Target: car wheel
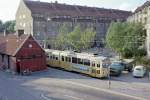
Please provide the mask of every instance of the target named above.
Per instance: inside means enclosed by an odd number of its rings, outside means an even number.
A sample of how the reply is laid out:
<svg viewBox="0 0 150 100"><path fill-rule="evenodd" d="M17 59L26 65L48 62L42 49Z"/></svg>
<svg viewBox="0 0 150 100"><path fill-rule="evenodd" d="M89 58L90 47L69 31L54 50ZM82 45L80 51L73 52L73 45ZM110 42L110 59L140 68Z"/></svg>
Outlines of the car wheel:
<svg viewBox="0 0 150 100"><path fill-rule="evenodd" d="M120 70L116 76L120 76L121 75L121 71Z"/></svg>
<svg viewBox="0 0 150 100"><path fill-rule="evenodd" d="M132 68L131 70L129 67L128 72L132 72Z"/></svg>

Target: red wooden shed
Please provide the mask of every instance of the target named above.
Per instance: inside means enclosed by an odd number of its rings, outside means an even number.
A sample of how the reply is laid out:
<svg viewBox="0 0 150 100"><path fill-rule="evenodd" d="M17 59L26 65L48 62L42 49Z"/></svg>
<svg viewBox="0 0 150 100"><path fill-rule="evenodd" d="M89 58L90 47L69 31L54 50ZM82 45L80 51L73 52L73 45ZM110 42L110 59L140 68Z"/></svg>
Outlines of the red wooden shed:
<svg viewBox="0 0 150 100"><path fill-rule="evenodd" d="M0 36L0 68L6 69L10 69L12 71L20 73L21 72L29 70L33 72L35 71L39 71L47 69L46 68L46 56L44 51L41 47L31 35L23 35L19 36L12 34L10 34L6 36Z"/></svg>

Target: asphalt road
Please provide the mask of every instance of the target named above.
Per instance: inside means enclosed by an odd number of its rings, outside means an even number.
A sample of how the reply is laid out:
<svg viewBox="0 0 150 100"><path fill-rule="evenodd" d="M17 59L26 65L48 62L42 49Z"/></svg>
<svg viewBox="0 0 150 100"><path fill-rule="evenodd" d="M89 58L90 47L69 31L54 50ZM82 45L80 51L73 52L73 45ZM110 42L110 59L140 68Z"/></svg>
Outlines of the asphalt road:
<svg viewBox="0 0 150 100"><path fill-rule="evenodd" d="M92 85L92 81L90 84L90 81L96 80L98 79L93 79L89 77L84 76L70 73L53 69L50 69L50 71L43 72L37 73L32 74L32 76L13 76L10 74L5 73L0 71L0 100L140 100L140 99L135 97L119 93L120 92L115 92L103 89L98 86ZM105 84L106 81L104 80L102 84ZM97 83L96 85L101 85L101 83ZM82 79L82 83L81 81Z"/></svg>

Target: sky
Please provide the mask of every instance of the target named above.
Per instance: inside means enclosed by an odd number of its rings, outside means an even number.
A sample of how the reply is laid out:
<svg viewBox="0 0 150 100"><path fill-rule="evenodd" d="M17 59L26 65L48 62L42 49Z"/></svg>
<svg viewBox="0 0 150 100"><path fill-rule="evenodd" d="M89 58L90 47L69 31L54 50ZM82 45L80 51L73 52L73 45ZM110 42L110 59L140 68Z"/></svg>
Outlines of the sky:
<svg viewBox="0 0 150 100"><path fill-rule="evenodd" d="M148 0L57 0L59 2L57 3L63 3L75 5L80 5L93 7L108 8L119 9L123 10L134 11L137 7L141 5ZM15 18L15 14L17 10L20 0L0 0L0 20L2 20L4 22L10 20L14 20ZM55 2L56 0L39 0L37 1L51 2ZM37 0L35 0L33 0L35 1Z"/></svg>

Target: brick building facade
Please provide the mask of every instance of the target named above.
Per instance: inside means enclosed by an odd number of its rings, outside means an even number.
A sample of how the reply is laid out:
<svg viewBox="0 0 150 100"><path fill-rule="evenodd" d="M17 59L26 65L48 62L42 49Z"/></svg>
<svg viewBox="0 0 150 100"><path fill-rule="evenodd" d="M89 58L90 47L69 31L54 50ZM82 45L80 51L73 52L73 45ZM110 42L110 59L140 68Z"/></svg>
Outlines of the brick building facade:
<svg viewBox="0 0 150 100"><path fill-rule="evenodd" d="M26 34L30 33L31 34L42 44L45 37L56 37L58 33L58 30L63 23L66 23L73 28L77 25L79 24L82 28L91 27L96 31L96 35L95 40L100 41L104 39L108 28L110 23L113 21L126 21L126 20L131 13L132 12L119 10L113 9L108 9L93 7L82 6L74 5L60 4L57 2L53 3L49 3L37 1L23 0L21 0L16 15L16 29L18 34Z"/></svg>

